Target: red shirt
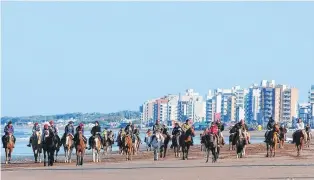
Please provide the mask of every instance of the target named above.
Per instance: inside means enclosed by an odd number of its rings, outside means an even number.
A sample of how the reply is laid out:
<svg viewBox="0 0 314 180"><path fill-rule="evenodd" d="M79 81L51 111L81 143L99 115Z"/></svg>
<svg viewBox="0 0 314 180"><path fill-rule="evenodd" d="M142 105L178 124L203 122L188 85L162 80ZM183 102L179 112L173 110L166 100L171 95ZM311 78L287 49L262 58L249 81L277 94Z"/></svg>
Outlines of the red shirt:
<svg viewBox="0 0 314 180"><path fill-rule="evenodd" d="M218 126L216 125L214 125L210 127L209 132L209 133L216 134L217 136L218 132Z"/></svg>

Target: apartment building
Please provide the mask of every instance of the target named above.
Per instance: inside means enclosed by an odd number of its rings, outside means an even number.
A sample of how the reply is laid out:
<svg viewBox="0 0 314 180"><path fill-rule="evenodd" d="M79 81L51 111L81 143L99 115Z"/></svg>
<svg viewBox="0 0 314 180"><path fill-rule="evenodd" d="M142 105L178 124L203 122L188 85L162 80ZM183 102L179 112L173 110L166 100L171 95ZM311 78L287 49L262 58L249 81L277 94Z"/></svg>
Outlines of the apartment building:
<svg viewBox="0 0 314 180"><path fill-rule="evenodd" d="M261 100L261 87L256 84L254 84L249 88L246 100L245 110L245 114L246 122L251 123L257 123L260 118Z"/></svg>

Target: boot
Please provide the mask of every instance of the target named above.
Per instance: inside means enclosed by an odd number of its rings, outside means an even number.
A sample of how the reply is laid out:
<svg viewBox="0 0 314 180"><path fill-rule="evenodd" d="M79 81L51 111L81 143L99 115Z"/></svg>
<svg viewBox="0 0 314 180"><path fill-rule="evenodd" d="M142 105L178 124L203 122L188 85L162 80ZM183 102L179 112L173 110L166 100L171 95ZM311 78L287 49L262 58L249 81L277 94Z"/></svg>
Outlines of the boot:
<svg viewBox="0 0 314 180"><path fill-rule="evenodd" d="M223 136L222 139L222 145L225 145L225 142Z"/></svg>
<svg viewBox="0 0 314 180"><path fill-rule="evenodd" d="M31 147L31 139L30 137L29 144L26 146Z"/></svg>

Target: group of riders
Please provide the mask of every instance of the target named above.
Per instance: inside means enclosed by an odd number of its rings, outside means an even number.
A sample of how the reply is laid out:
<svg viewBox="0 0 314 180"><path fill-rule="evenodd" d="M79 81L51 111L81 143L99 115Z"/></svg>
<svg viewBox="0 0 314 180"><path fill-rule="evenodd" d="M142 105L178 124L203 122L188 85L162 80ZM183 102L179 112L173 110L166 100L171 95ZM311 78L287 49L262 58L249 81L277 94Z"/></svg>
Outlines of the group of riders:
<svg viewBox="0 0 314 180"><path fill-rule="evenodd" d="M32 141L33 137L40 133L42 142L46 131L53 133L57 139L64 145L66 136L71 135L74 141L78 138L78 132L82 132L84 135L84 125L85 124L81 123L75 128L73 124L73 121L69 121L65 128L65 131L61 139L59 138L58 133L58 128L55 126L54 121L50 120L49 124L45 124L43 129L41 133L41 129L37 121L34 125L32 129L33 134L32 135L27 146L31 146ZM188 132L186 131L193 127L189 118L185 123L180 126L179 123L176 122L171 135L169 134L167 126L165 124L161 124L159 120L157 120L153 127L153 134L150 129L146 132L149 137L150 136L159 132L165 136L170 138L172 134L173 140L174 141L176 136L183 133ZM214 135L221 140L219 145L223 145L225 144L223 136L222 131L224 131L224 126L220 119L211 123L210 127L205 129L204 133L200 135L210 134ZM265 142L269 142L272 134L268 132L286 133L287 131L286 127L283 124L279 127L278 123L270 116L267 126L267 130L265 134ZM106 127L102 133L101 128L98 121L96 121L94 126L91 131L91 136L88 141L89 147L85 147L90 150L94 142L94 138L98 137L103 143L103 138L106 133L112 134L112 138L113 140L113 135L112 131L107 132ZM131 135L133 143L137 137L138 142L141 142L139 130L130 122L125 128L121 128L118 135L119 137L123 137L126 135ZM236 124L230 129L230 133L237 133L239 129L241 129L246 140L246 144L250 144L250 137L248 132L248 128L243 119ZM15 143L16 139L13 134L14 134L14 128L12 122L8 122L8 124L4 128L4 135L2 138L3 146L5 149L5 142L8 142L8 136L12 134L14 143ZM296 124L296 130L293 134L293 142L294 144L295 136L296 132L300 132L305 136L311 129L308 123L305 127L300 117ZM84 141L87 145L87 138L83 135ZM191 138L192 144L193 146L193 138ZM118 144L119 146L119 139Z"/></svg>
<svg viewBox="0 0 314 180"><path fill-rule="evenodd" d="M63 135L61 139L60 139L58 135L59 131L57 127L56 125L55 127L54 121L50 120L49 124L45 124L43 129L41 130L40 126L38 122L34 123L34 125L32 129L32 134L29 140L29 144L26 146L30 147L35 136L41 135L41 142L42 144L47 131L47 133L53 133L53 135L56 139L56 140L62 144L64 144L66 140L66 136L71 136L74 142L79 139L78 138L78 133L81 132L84 140L85 144L87 144L87 139L84 135L84 123L80 123L75 129L73 121L69 121L67 125L65 126L65 130ZM86 146L86 149L91 149L92 146L94 141L94 138L98 137L102 143L103 141L103 137L107 134L111 134L112 136L112 137L108 137L109 139L113 139L113 133L112 133L111 129L109 132L106 128L101 132L101 128L98 121L96 121L94 126L91 130L91 136L88 141L89 147ZM4 136L2 137L3 147L5 148L6 143L4 142L8 142L8 138L9 134L13 136L15 144L16 139L13 134L14 134L14 129L12 123L13 122L8 122L8 123L4 128Z"/></svg>

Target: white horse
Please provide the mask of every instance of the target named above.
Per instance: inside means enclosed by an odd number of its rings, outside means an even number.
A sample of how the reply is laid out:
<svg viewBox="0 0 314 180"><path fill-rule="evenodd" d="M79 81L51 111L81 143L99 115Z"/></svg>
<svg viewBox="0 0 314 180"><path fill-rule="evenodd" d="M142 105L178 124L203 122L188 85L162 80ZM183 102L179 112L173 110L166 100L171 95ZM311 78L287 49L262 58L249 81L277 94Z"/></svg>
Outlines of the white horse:
<svg viewBox="0 0 314 180"><path fill-rule="evenodd" d="M150 140L152 135L151 134L147 134L147 132L144 140L144 141L146 145L146 149L147 151L151 151Z"/></svg>
<svg viewBox="0 0 314 180"><path fill-rule="evenodd" d="M69 134L66 137L66 141L64 145L65 157L65 163L71 163L71 157L74 146L73 137L73 135Z"/></svg>
<svg viewBox="0 0 314 180"><path fill-rule="evenodd" d="M159 153L161 148L164 144L164 139L163 135L159 132L157 132L151 136L150 142L152 149L153 147L154 155L154 160L157 161L159 156Z"/></svg>
<svg viewBox="0 0 314 180"><path fill-rule="evenodd" d="M94 138L94 143L92 148L93 162L100 162L101 160L100 161L101 157L100 159L101 142L99 139L100 138L96 135Z"/></svg>
<svg viewBox="0 0 314 180"><path fill-rule="evenodd" d="M240 129L242 128L238 129L238 134L236 135L238 135L236 144L237 158L237 159L240 158L245 157L246 153L245 154L246 146L245 141L247 141L247 133L246 129L245 131L243 131Z"/></svg>

